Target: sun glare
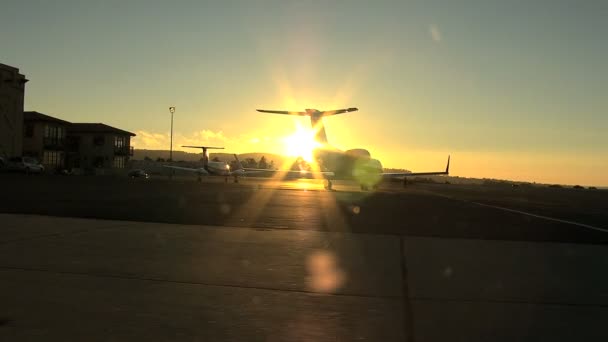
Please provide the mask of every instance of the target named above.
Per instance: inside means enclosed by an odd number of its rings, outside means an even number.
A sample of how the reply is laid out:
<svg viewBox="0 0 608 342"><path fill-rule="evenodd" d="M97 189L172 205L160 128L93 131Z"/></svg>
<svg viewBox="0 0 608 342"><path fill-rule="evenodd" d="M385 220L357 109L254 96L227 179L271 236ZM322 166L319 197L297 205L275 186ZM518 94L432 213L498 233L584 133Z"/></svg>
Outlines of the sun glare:
<svg viewBox="0 0 608 342"><path fill-rule="evenodd" d="M315 131L312 129L306 128L296 122L296 131L291 135L284 138L285 154L290 157L301 157L309 163L313 161L313 150L321 145L315 141Z"/></svg>

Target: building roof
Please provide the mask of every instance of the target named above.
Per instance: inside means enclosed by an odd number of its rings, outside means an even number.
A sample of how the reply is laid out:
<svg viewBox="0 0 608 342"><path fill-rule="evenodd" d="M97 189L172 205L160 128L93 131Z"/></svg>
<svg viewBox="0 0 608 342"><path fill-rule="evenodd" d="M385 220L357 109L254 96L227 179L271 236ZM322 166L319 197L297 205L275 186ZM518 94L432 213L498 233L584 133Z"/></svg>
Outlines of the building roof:
<svg viewBox="0 0 608 342"><path fill-rule="evenodd" d="M7 70L9 70L18 72L19 70L18 68L8 65L1 63L0 64L0 68Z"/></svg>
<svg viewBox="0 0 608 342"><path fill-rule="evenodd" d="M3 84L16 84L20 87L24 86L24 84L28 82L24 75L19 73L19 69L15 67L0 63L0 78Z"/></svg>
<svg viewBox="0 0 608 342"><path fill-rule="evenodd" d="M44 114L34 111L26 111L22 114L24 115L24 121L36 121L53 122L68 125L70 124L70 122L63 120Z"/></svg>
<svg viewBox="0 0 608 342"><path fill-rule="evenodd" d="M136 134L107 125L100 123L73 123L69 126L68 131L76 133L112 133L132 136L136 136Z"/></svg>
<svg viewBox="0 0 608 342"><path fill-rule="evenodd" d="M134 136L136 134L123 130L101 123L71 123L67 121L63 120L41 113L34 111L25 111L24 114L24 121L35 121L52 122L64 124L68 126L68 131L76 133L110 133Z"/></svg>

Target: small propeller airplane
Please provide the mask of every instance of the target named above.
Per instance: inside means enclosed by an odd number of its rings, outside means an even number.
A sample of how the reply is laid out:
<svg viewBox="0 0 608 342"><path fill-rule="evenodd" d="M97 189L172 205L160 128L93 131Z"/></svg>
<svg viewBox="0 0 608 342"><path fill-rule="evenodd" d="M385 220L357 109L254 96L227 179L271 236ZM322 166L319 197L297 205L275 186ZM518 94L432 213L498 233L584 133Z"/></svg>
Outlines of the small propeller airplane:
<svg viewBox="0 0 608 342"><path fill-rule="evenodd" d="M291 111L258 109L257 112L287 115L304 116L310 117L312 127L314 131L314 139L318 146L313 152L315 160L319 166L319 171L309 171L313 174L318 174L326 179L325 189L332 190L332 178L343 178L356 180L363 191L377 188L380 181L384 178L402 179L404 188L407 185L407 177L439 175L449 175L450 156L448 156L445 171L422 172L412 173L405 172L385 173L381 163L378 159L372 159L369 151L361 148L342 151L332 146L328 142L323 120L325 117L357 111L359 108L351 108L322 111L315 109L307 109L303 111ZM287 170L275 170L275 172L294 172ZM246 171L256 171L256 169L245 168Z"/></svg>
<svg viewBox="0 0 608 342"><path fill-rule="evenodd" d="M202 176L219 176L224 177L227 183L229 177L234 177L234 182L237 183L239 182L238 176L243 176L248 173L254 173L254 171L249 172L242 168L240 162L235 154L234 156L237 161L238 169L232 170L229 163L221 161L209 161L208 150L213 149L224 149L224 147L200 146L181 146L187 148L198 148L202 149L203 159L202 157L203 165L201 168L193 168L168 165L163 165L163 167L171 169L192 172L198 174L198 181L200 182Z"/></svg>

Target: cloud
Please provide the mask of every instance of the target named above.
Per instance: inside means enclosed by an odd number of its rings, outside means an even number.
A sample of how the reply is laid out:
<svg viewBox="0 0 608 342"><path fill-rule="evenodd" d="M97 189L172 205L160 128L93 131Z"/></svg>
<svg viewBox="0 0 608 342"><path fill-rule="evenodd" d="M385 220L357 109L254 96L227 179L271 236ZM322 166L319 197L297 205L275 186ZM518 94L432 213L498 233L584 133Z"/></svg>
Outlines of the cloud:
<svg viewBox="0 0 608 342"><path fill-rule="evenodd" d="M228 141L228 138L224 135L222 131L215 132L210 130L201 130L203 131L195 132L194 137L199 139L203 141L219 141L224 142Z"/></svg>
<svg viewBox="0 0 608 342"><path fill-rule="evenodd" d="M284 147L282 143L282 137L272 138L263 134L265 132L252 132L240 135L228 136L221 131L205 130L200 130L187 133L179 132L174 132L173 141L173 150L180 151L192 151L192 149L182 147L182 145L199 146L203 145L208 146L212 146L225 147L227 151L236 153L255 152L282 153ZM161 133L142 130L138 130L135 137L131 138L131 145L136 149L159 150L169 150L170 144L170 133Z"/></svg>
<svg viewBox="0 0 608 342"><path fill-rule="evenodd" d="M442 36L441 32L438 27L434 24L431 24L429 28L429 32L433 41L438 42L439 42L442 40Z"/></svg>
<svg viewBox="0 0 608 342"><path fill-rule="evenodd" d="M140 130L135 132L136 136L131 139L131 145L137 148L154 150L159 149L166 149L169 144L169 140L168 135L150 132Z"/></svg>
<svg viewBox="0 0 608 342"><path fill-rule="evenodd" d="M173 140L173 146L174 150L186 150L181 147L183 145L224 145L232 141L221 131L203 130L193 132L189 135L185 135L181 133L174 133ZM135 132L137 137L132 138L131 143L136 149L164 150L168 150L170 145L170 133L159 133L140 130Z"/></svg>

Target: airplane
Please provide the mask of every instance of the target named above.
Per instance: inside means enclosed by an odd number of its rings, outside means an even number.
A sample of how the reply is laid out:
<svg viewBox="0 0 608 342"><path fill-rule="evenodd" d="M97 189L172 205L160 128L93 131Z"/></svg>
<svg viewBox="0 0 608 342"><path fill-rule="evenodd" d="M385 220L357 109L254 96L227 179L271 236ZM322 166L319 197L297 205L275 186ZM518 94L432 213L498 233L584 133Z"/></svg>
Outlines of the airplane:
<svg viewBox="0 0 608 342"><path fill-rule="evenodd" d="M209 161L207 150L212 149L224 149L224 147L200 146L181 146L187 148L198 148L202 149L203 157L203 167L199 168L192 168L169 165L163 165L163 167L178 170L193 172L198 175L198 181L200 182L202 176L224 176L227 183L229 177L234 177L234 183L239 183L238 177L250 173L241 168L235 170L231 170L230 166L227 162L217 161ZM235 153L235 157L239 165L241 165Z"/></svg>
<svg viewBox="0 0 608 342"><path fill-rule="evenodd" d="M321 146L313 151L313 156L319 166L319 172L310 172L320 174L326 179L325 189L332 190L332 178L337 178L354 179L359 183L361 190L366 191L371 188L377 189L379 182L384 178L403 179L403 187L407 186L407 177L439 175L449 175L450 156L448 156L447 163L445 171L422 172L412 173L399 172L395 173L384 173L381 162L377 159L372 159L369 151L365 149L360 148L343 151L336 148L330 145L327 139L327 135L323 123L323 118L330 116L357 111L359 109L352 107L351 108L323 111L315 109L307 109L304 111L294 111L272 110L257 109L258 112L276 114L302 116L306 116L310 117L312 127L315 133L314 139ZM253 171L255 169L244 169Z"/></svg>

